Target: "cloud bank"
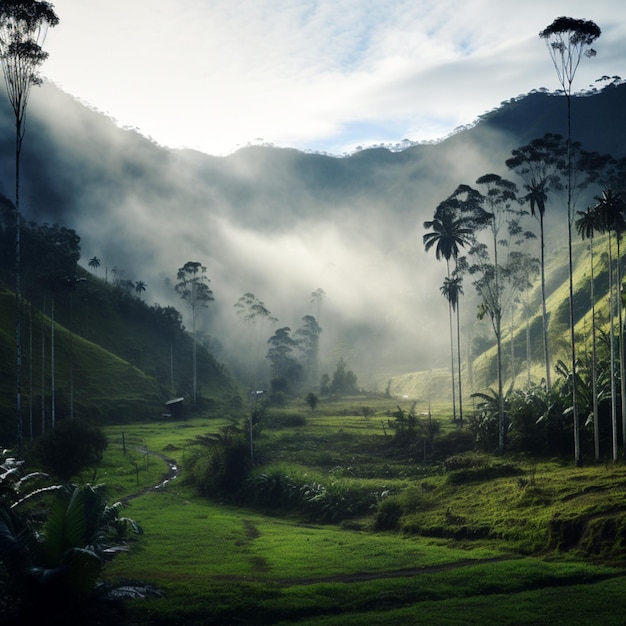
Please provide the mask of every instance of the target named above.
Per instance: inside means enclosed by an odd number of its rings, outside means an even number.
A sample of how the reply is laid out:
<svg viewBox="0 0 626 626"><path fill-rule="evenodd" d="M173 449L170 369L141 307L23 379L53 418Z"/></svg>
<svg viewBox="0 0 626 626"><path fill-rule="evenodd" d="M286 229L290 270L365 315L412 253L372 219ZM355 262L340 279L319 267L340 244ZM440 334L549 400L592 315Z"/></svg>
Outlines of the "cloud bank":
<svg viewBox="0 0 626 626"><path fill-rule="evenodd" d="M560 14L594 20L602 29L597 58L581 65L575 86L582 89L603 74L621 74L626 53L626 26L618 0L609 0L592 6L580 0L529 1L473 0L468 2L416 0L268 0L216 0L204 3L191 0L132 0L54 0L62 23L49 33L46 48L51 53L44 69L46 76L68 92L116 118L120 124L135 127L168 147L191 147L210 154L223 154L260 139L277 145L340 154L359 146L410 139L415 142L439 138L511 97L541 87L558 88L549 56L536 34Z"/></svg>

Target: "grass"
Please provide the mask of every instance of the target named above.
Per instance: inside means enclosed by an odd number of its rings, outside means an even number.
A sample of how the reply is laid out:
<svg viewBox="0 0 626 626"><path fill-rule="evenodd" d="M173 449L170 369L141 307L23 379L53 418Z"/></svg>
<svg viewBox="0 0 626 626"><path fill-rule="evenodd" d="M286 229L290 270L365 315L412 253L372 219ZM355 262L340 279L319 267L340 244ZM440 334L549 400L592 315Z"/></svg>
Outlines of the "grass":
<svg viewBox="0 0 626 626"><path fill-rule="evenodd" d="M601 619L603 624L624 623L613 614L626 608L622 597L624 552L613 548L586 558L576 546L559 545L558 540L570 531L567 521L579 519L582 513L600 521L625 509L626 468L620 464L577 468L554 461L498 459L477 455L473 462L485 464L511 463L523 471L519 475L459 484L450 480L451 473L380 453L386 435L374 427L387 410L384 399L378 402L373 416L348 414L349 403L326 404L314 412L296 407L283 410L306 415L299 425L284 429L277 420L258 437L257 446L283 458L274 461L279 471L312 472L321 480L340 480L343 485L378 490L385 486L402 501L401 532L371 532L373 511L343 524L311 524L294 513L280 510L272 514L198 498L181 478L168 484L165 489L133 499L125 513L141 524L146 533L107 567L108 577L147 580L165 593L163 598L132 601L129 606L133 624L243 623L248 624L369 624L423 623L444 624L582 624ZM192 450L194 436L218 431L227 420L194 419L183 421L108 427L110 443L100 475L110 479L118 498L138 489L121 449L122 431L128 448L146 447L183 463ZM152 456L139 474L141 487L164 474L168 466ZM333 463L319 463L322 453L327 454Z"/></svg>
<svg viewBox="0 0 626 626"><path fill-rule="evenodd" d="M150 494L133 502L130 512L147 530L130 555L121 555L109 568L109 575L148 580L166 592L166 598L135 604L142 614L156 611L170 619L203 615L219 622L235 615L247 623L272 623L287 616L298 616L298 623L337 623L338 614L349 613L357 621L339 623L379 623L382 612L422 614L422 605L480 600L480 606L489 608L491 599L500 594L514 595L533 589L536 593L555 587L562 589L581 582L589 584L622 574L620 569L578 562L552 562L534 558L514 558L498 549L478 546L472 549L451 546L445 543L384 533L374 534L342 530L332 526L311 526L188 498L183 490L177 493ZM313 614L331 616L329 621L301 620ZM364 581L364 573L376 578Z"/></svg>

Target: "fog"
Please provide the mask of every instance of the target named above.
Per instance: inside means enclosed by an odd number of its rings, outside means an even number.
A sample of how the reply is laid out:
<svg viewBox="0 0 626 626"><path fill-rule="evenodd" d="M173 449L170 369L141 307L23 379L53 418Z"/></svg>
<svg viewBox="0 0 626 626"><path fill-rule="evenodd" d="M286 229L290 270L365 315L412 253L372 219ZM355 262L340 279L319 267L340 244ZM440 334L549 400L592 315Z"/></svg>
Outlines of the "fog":
<svg viewBox="0 0 626 626"><path fill-rule="evenodd" d="M228 157L210 157L199 153L163 149L131 129L119 129L111 119L84 106L48 83L33 94L23 152L23 213L27 219L59 223L75 229L81 237L83 267L95 255L101 260L100 277L114 268L124 271L124 278L146 283L145 301L178 307L189 325L186 308L173 291L177 269L190 259L206 266L215 299L201 315L201 330L221 343L220 361L239 368L250 345L232 306L246 292L254 293L278 320L275 327L299 328L303 315L318 315L310 296L319 287L326 293L320 311L321 339L321 372L331 373L338 358L342 356L364 387L383 389L390 375L447 366L449 359L448 308L439 290L445 275L445 264L423 250L423 221L431 218L436 206L461 183L473 184L477 177L491 171L508 177L503 161L519 143L519 137L494 125L479 125L435 145L417 146L396 154L383 149L365 150L343 159L269 147L246 148ZM0 176L1 191L12 198L12 125L7 103L0 110L0 151L6 164ZM473 310L464 306L466 319L473 319ZM263 344L275 328L268 328ZM537 229L531 220L525 228Z"/></svg>

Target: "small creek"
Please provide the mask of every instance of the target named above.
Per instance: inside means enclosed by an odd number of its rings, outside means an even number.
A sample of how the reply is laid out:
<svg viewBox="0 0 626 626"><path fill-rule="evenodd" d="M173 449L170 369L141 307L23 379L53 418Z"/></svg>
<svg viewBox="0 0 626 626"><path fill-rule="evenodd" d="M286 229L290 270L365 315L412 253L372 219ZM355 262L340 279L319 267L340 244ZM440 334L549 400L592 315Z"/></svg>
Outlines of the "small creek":
<svg viewBox="0 0 626 626"><path fill-rule="evenodd" d="M156 485L147 487L135 493L128 495L121 499L122 502L127 502L150 492L160 490L168 484L179 477L180 473L180 469L176 461L162 454L143 448L137 448L138 452L159 458L167 464L169 468L168 472L164 477L162 481Z"/></svg>

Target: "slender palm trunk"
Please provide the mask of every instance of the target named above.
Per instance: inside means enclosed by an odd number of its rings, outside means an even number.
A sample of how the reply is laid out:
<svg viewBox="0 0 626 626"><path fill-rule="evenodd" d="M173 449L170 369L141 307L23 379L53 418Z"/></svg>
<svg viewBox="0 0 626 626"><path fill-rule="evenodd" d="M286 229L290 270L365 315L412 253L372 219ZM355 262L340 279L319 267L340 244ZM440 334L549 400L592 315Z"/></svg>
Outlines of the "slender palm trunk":
<svg viewBox="0 0 626 626"><path fill-rule="evenodd" d="M597 389L597 357L596 334L595 304L594 281L594 264L593 241L593 232L590 239L591 286L590 284L591 295L592 319L592 381L593 421L594 443L594 459L599 462L600 453L599 448L599 419Z"/></svg>
<svg viewBox="0 0 626 626"><path fill-rule="evenodd" d="M580 438L577 399L576 354L573 285L572 233L573 208L572 205L572 153L571 130L571 94L566 90L568 130L567 151L568 165L567 169L568 173L567 198L568 222L568 249L569 271L569 310L571 353L572 399L572 407L574 442L574 454L576 466L580 466L582 462L580 448Z"/></svg>
<svg viewBox="0 0 626 626"><path fill-rule="evenodd" d="M193 365L193 404L194 408L196 406L197 394L197 353L196 330L196 324L195 313L194 311L192 323L193 347L193 355L192 353Z"/></svg>
<svg viewBox="0 0 626 626"><path fill-rule="evenodd" d="M612 435L612 457L615 462L617 459L617 408L615 376L615 356L614 333L614 297L613 272L611 233L609 232L608 240L609 248L609 309L610 331L609 337L610 343L610 375L611 397L611 413Z"/></svg>
<svg viewBox="0 0 626 626"><path fill-rule="evenodd" d="M529 296L527 293L527 298L525 314L526 332L526 355L527 377L527 387L530 388L531 384L531 345L530 328L529 305Z"/></svg>
<svg viewBox="0 0 626 626"><path fill-rule="evenodd" d="M32 443L34 437L33 426L33 315L32 298L29 302L29 430L30 442Z"/></svg>
<svg viewBox="0 0 626 626"><path fill-rule="evenodd" d="M450 299L448 299L449 309L450 344L451 356L451 389L452 393L453 415L453 421L455 424L457 420L456 405L456 392L455 377L454 354L454 337L453 330L452 309L452 305ZM450 279L449 261L447 261L447 275Z"/></svg>
<svg viewBox="0 0 626 626"><path fill-rule="evenodd" d="M512 385L515 384L516 377L515 358L515 347L514 324L514 308L511 304L510 311L510 328L509 332L510 340L510 349L511 363L510 368Z"/></svg>
<svg viewBox="0 0 626 626"><path fill-rule="evenodd" d="M42 304L41 327L41 434L45 433L45 374L46 370L45 365L45 322L46 300L44 295Z"/></svg>
<svg viewBox="0 0 626 626"><path fill-rule="evenodd" d="M463 417L462 394L462 379L461 356L460 320L460 301L457 297L456 306L457 330L457 348L458 370L458 379L459 401L459 425L461 429L463 426Z"/></svg>
<svg viewBox="0 0 626 626"><path fill-rule="evenodd" d="M541 250L541 286L542 308L543 340L543 347L546 375L546 387L549 392L551 386L550 361L548 339L548 326L547 319L545 277L545 249L544 226L543 214L540 213L540 228Z"/></svg>
<svg viewBox="0 0 626 626"><path fill-rule="evenodd" d="M496 333L497 345L497 358L498 380L499 412L499 423L498 444L500 453L504 453L505 444L504 433L505 427L504 404L502 369L502 353L501 330L501 314L498 312L494 321Z"/></svg>
<svg viewBox="0 0 626 626"><path fill-rule="evenodd" d="M56 385L55 376L55 305L55 298L53 294L51 302L51 427L54 428L56 421L56 406L55 389Z"/></svg>
<svg viewBox="0 0 626 626"><path fill-rule="evenodd" d="M22 402L22 304L21 281L21 217L19 199L20 162L21 140L21 122L16 119L15 169L15 214L16 218L15 229L15 274L16 322L15 334L16 340L16 414L17 430L16 434L18 459L22 459L23 429Z"/></svg>
<svg viewBox="0 0 626 626"><path fill-rule="evenodd" d="M495 292L496 309L493 313L493 322L497 345L497 366L498 386L499 408L499 415L498 442L499 452L503 454L505 445L504 434L505 425L502 366L502 341L501 332L502 320L501 297L499 286L499 273L498 258L497 237L495 229L493 232L494 243Z"/></svg>
<svg viewBox="0 0 626 626"><path fill-rule="evenodd" d="M622 302L622 288L621 259L620 246L621 234L617 233L617 299L619 332L619 345L620 377L620 397L622 425L622 437L623 453L626 457L626 360L624 346L624 326Z"/></svg>

